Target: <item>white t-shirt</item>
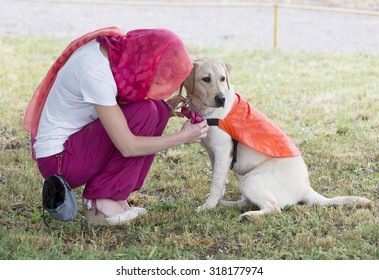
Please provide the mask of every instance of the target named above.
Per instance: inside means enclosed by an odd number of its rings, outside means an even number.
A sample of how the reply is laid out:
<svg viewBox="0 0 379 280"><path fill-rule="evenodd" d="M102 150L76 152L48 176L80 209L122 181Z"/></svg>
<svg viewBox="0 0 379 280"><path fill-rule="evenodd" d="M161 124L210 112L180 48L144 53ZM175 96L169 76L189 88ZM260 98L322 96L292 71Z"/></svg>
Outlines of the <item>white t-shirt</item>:
<svg viewBox="0 0 379 280"><path fill-rule="evenodd" d="M60 70L49 94L43 109L34 146L37 158L47 157L58 153L64 150L63 144L70 136L98 118L98 116L94 108L93 104L108 106L116 105L117 88L110 68L109 61L105 58L101 52L99 43L93 40L76 50Z"/></svg>

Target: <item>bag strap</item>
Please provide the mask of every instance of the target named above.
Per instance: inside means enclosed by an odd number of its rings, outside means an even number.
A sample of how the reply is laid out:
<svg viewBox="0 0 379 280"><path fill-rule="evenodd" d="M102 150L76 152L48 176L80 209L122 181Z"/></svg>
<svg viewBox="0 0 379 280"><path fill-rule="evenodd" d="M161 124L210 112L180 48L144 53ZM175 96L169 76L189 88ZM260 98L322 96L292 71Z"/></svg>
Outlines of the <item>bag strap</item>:
<svg viewBox="0 0 379 280"><path fill-rule="evenodd" d="M41 216L43 221L46 227L47 226L49 228L51 228L50 224L48 223L46 217L47 219L47 215L45 214L46 212L45 208L43 207Z"/></svg>

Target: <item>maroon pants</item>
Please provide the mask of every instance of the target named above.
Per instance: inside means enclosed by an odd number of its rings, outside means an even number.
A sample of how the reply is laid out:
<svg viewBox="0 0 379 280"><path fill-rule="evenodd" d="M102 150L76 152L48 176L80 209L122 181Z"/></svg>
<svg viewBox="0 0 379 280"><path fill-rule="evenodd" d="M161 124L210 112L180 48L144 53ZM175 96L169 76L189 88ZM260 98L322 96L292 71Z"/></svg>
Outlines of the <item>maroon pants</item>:
<svg viewBox="0 0 379 280"><path fill-rule="evenodd" d="M85 185L83 197L88 199L107 198L115 200L126 200L132 192L140 189L146 177L155 155L153 155L125 158L115 147L102 125L99 119L86 126L75 134L71 135L64 145L64 151L56 155L37 159L39 169L43 177L45 178L53 174L59 174L64 176L71 187L74 188ZM156 101L145 99L145 100L134 102L121 106L129 127L133 134L140 136L161 136L167 124L170 113L168 106L163 101Z"/></svg>

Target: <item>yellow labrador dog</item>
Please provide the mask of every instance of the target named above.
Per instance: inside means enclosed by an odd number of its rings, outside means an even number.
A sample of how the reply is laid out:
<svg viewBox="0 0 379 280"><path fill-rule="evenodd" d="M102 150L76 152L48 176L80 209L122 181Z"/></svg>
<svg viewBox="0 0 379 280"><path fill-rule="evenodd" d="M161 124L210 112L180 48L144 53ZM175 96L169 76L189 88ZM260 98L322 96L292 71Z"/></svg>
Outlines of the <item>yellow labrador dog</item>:
<svg viewBox="0 0 379 280"><path fill-rule="evenodd" d="M201 144L206 150L209 156L213 170L210 192L204 204L198 207L198 211L214 208L218 203L228 206L235 206L240 208L252 204L257 206L260 210L249 211L242 214L239 218L247 218L262 215L268 213L279 213L284 207L302 202L317 205L329 205L356 204L363 207L371 207L373 202L363 197L351 196L346 196L331 198L327 198L316 192L310 185L307 168L301 155L296 153L296 146L294 156L286 157L274 157L253 149L247 145L233 140L231 136L217 125L218 120L222 120L227 117L235 103L235 99L239 97L230 86L229 81L230 66L224 63L220 58L204 58L195 61L192 72L183 85L187 93L187 106L208 120L212 122L207 137L203 139ZM228 173L230 168L241 176L239 187L241 194L241 199L233 202L221 200L228 180ZM241 115L241 124L245 121ZM241 130L240 126L237 130Z"/></svg>

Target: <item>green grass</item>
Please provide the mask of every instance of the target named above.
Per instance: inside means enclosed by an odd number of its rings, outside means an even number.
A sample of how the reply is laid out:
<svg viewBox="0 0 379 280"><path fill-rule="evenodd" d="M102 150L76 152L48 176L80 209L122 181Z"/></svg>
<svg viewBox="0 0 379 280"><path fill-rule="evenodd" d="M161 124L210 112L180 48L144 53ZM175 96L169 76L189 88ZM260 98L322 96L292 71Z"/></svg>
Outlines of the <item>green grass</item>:
<svg viewBox="0 0 379 280"><path fill-rule="evenodd" d="M148 215L130 224L115 228L93 227L86 223L81 209L73 222L65 223L52 220L50 229L45 226L40 217L42 179L31 157L28 136L22 128L23 115L30 97L53 61L66 45L68 41L39 38L1 36L0 46L2 50L0 74L0 259L379 259L379 240L378 205L370 210L351 207L319 207L300 205L286 208L281 215L265 216L253 222L241 222L237 220L240 210L221 207L199 214L194 209L204 202L210 183L210 169L206 152L198 145L182 146L158 154L143 189L132 196L131 201L148 209ZM312 186L326 196L347 195L365 196L379 203L379 114L379 70L378 57L364 54L326 54L260 50L237 50L203 49L193 47L189 49L193 58L204 56L220 56L233 65L231 81L235 88L290 135L301 150L309 167ZM237 179L233 174L225 196L238 198ZM167 133L180 129L181 119L171 119ZM79 198L82 189L75 190Z"/></svg>

